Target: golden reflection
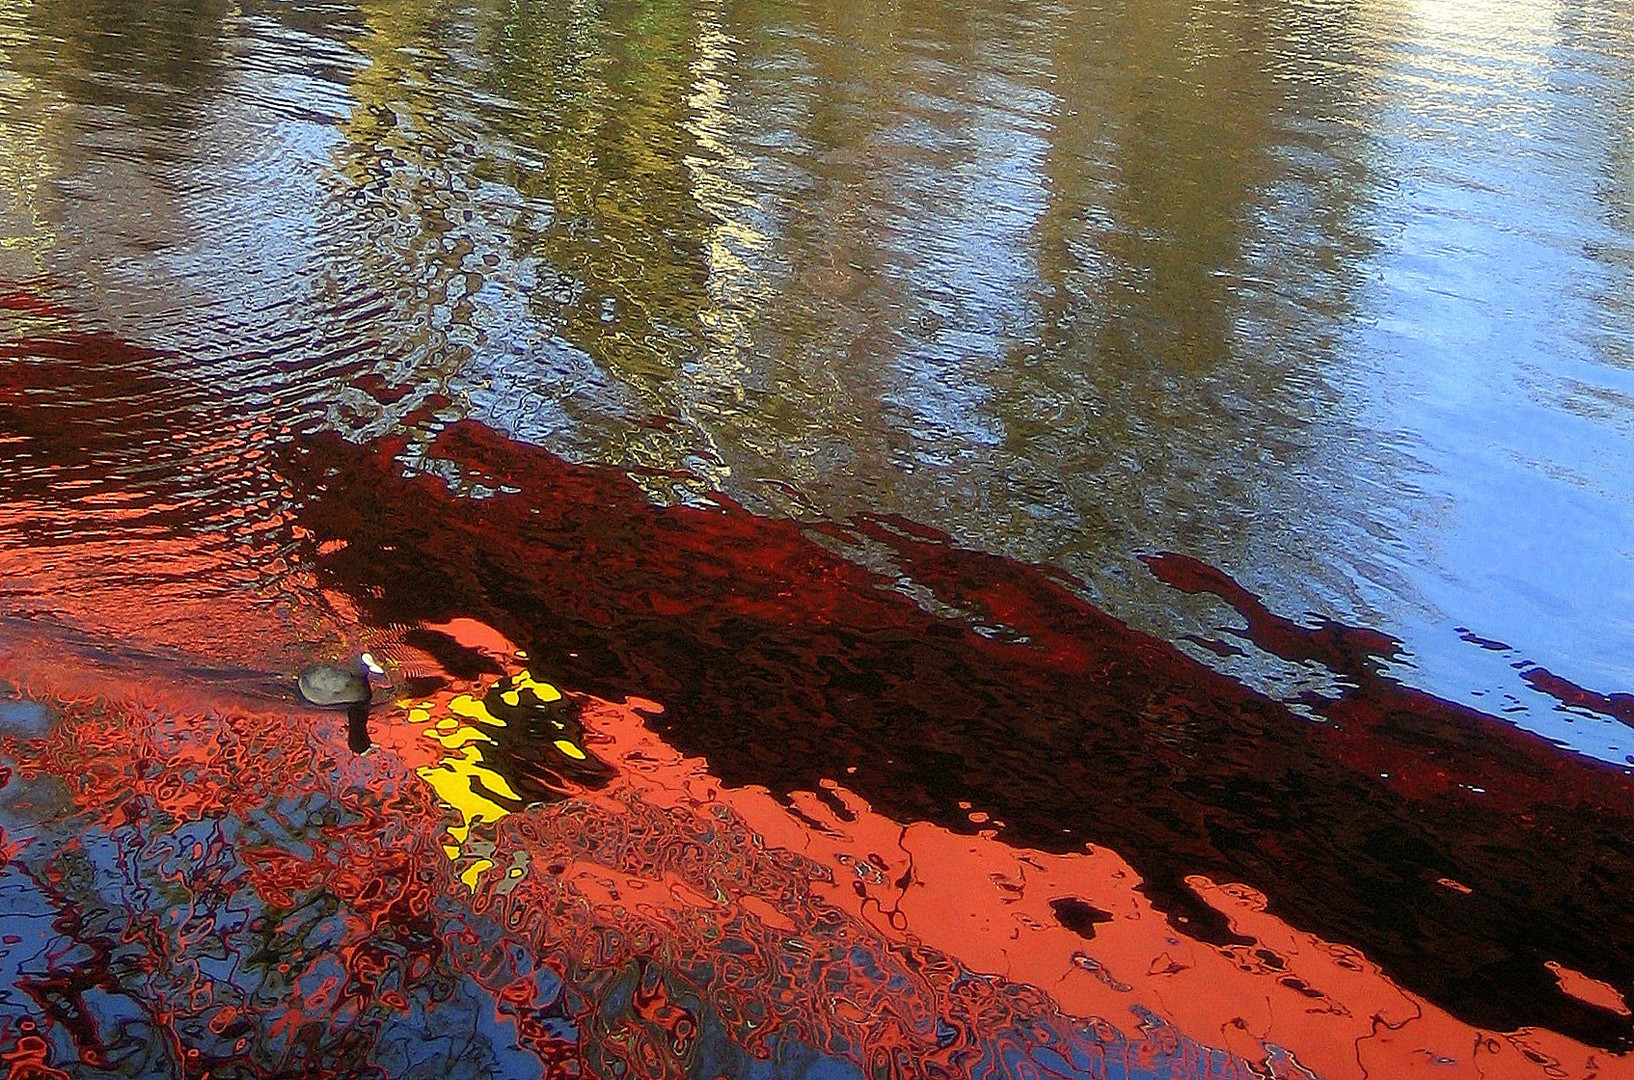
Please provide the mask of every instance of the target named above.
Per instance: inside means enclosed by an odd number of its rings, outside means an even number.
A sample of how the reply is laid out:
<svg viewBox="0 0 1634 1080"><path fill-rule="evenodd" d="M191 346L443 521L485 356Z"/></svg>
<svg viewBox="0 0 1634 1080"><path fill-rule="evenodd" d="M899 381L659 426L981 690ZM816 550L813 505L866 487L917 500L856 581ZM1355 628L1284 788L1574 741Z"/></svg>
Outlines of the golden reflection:
<svg viewBox="0 0 1634 1080"><path fill-rule="evenodd" d="M416 767L416 774L433 788L439 798L459 819L448 827L443 852L460 866L460 879L473 889L483 873L493 867L491 833L483 827L494 824L530 801L514 789L495 757L501 730L509 723L494 711L502 705L514 710L535 710L564 700L560 690L523 669L478 686L471 692L447 692L426 700L398 702L405 721L442 749L433 761ZM545 712L529 730L536 738L542 731L549 747L573 763L589 762L589 753L576 741L566 722ZM499 636L486 628L479 628L475 640L493 640ZM515 649L507 648L500 655L519 655ZM473 639L468 627L464 638Z"/></svg>
<svg viewBox="0 0 1634 1080"><path fill-rule="evenodd" d="M478 299L498 279L516 292L515 265L496 219L511 211L502 195L497 206L485 198L483 141L468 114L453 106L449 89L465 80L460 58L445 47L457 28L457 15L444 5L416 0L370 0L357 6L367 31L349 42L367 61L349 80L353 109L335 126L344 139L336 147L334 172L325 179L333 204L325 210L335 228L327 238L341 256L324 262L320 318L329 323L324 340L349 344L354 338L358 290L368 291L367 307L384 303L392 314L376 372L383 394L349 387L330 410L331 421L361 437L372 437L425 421L432 411L468 408L455 384L496 332L504 335L512 321L509 306Z"/></svg>
<svg viewBox="0 0 1634 1080"><path fill-rule="evenodd" d="M415 772L431 786L443 803L459 815L460 823L449 826L447 832L453 843L443 843L443 850L451 860L459 862L474 825L496 822L511 812L509 808L482 792L487 791L515 805L521 800L498 773L485 765L480 744L494 742L484 727L504 726L502 721L492 716L467 694L448 702L448 713L433 723L431 702L410 706L405 717L410 724L429 726L421 733L453 753L443 756L437 764L418 767ZM461 870L460 879L473 890L482 873L493 866L492 860L479 856L470 860Z"/></svg>
<svg viewBox="0 0 1634 1080"><path fill-rule="evenodd" d="M746 401L745 377L751 368L746 356L754 350L753 324L770 289L757 267L771 254L773 240L744 218L756 204L755 195L736 178L752 175L756 164L734 148L734 134L743 123L736 113L728 76L739 67L733 40L721 29L719 3L709 2L696 6L697 34L688 104L692 112L688 125L697 145L685 159L692 183L692 196L709 219L706 252L710 306L699 318L706 352L692 378L703 384L696 393L705 398L721 397L740 404Z"/></svg>
<svg viewBox="0 0 1634 1080"><path fill-rule="evenodd" d="M689 58L695 31L689 4L677 2L608 6L584 4L566 10L527 0L509 9L492 32L494 75L518 106L495 120L525 158L503 172L527 203L548 207L549 221L529 223L539 232L518 238L564 280L556 293L541 289L534 312L554 323L564 337L638 388L667 379L692 352L697 328L708 301L700 257L704 227L684 162Z"/></svg>
<svg viewBox="0 0 1634 1080"><path fill-rule="evenodd" d="M14 23L28 20L35 0L19 0L0 13L0 109L0 185L10 206L0 204L6 228L0 232L0 251L21 254L27 266L0 264L0 272L26 279L39 273L42 257L56 245L54 218L41 204L43 183L52 176L50 147L64 137L58 118L66 104L19 63L18 50L29 45L26 37L13 31Z"/></svg>

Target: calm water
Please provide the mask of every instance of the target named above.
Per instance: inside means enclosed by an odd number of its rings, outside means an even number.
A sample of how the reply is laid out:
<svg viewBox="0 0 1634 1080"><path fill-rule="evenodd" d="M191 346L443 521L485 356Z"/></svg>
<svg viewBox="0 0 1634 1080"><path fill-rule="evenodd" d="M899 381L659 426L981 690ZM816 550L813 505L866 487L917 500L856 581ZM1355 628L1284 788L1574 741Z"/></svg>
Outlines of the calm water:
<svg viewBox="0 0 1634 1080"><path fill-rule="evenodd" d="M1634 1075L1634 953L1634 9L1611 0L727 2L0 1L0 686L0 901L0 1053L80 1075L1013 1075L1544 1076ZM369 648L385 666L362 757L336 717L296 709L294 672Z"/></svg>

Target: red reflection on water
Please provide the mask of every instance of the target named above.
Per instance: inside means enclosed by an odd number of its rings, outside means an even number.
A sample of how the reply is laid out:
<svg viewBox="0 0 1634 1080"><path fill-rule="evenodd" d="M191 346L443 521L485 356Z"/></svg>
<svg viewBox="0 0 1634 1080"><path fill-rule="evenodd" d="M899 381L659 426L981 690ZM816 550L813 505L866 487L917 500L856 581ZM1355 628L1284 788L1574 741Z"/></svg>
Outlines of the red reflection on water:
<svg viewBox="0 0 1634 1080"><path fill-rule="evenodd" d="M1398 686L1374 667L1394 643L1368 631L1283 620L1212 568L1172 555L1152 562L1177 587L1218 592L1269 652L1323 663L1355 685L1313 724L1094 609L1064 581L890 517L809 532L732 506L658 508L618 470L570 464L467 423L443 433L432 449L467 478L516 492L466 500L434 476L405 477L397 441L362 448L325 436L251 460L300 510L286 528L319 567L335 640L367 624L396 628L377 643L420 676L410 708L373 717L377 754L351 756L338 718L311 719L199 688L195 673L38 639L5 655L3 669L70 707L71 721L40 750L0 736L21 777L65 782L88 850L112 847L134 881L106 911L87 906L80 863L34 849L64 936L79 944L32 984L41 1007L93 1055L113 1036L81 1025L86 991L108 985L112 940L128 945L115 981L177 1052L204 1053L201 1069L254 1052L259 1074L345 1075L376 1052L390 1023L472 978L533 1053L594 1075L672 1075L713 1017L739 1045L769 1052L779 1033L907 1076L926 1064L977 1076L1003 1047L1157 1059L1167 1044L1191 1074L1240 1074L1242 1061L1202 1050L1218 1045L1271 1067L1281 1046L1328 1076L1435 1075L1451 1061L1497 1076L1628 1074L1628 1064L1584 1045L1625 1046L1634 913L1626 902L1634 824L1627 777L1562 753L1491 718ZM71 466L93 481L105 463L80 448L194 439L183 412L76 413L72 389L100 370L158 396L140 351L86 335L12 344L10 419L45 472L28 500L0 509L0 526L71 520L80 509L47 482ZM258 659L290 653L289 627L241 590L80 577L73 561L10 544L0 554L60 620L143 641L199 640ZM461 695L480 702L523 667L569 692L578 709L557 728L455 724L429 739ZM199 535L120 536L118 550L208 572L225 564ZM232 980L213 979L196 958L215 933L257 961ZM941 616L825 544L883 554ZM212 440L230 454L277 442L267 423ZM253 918L201 934L186 916L247 910ZM63 401L62 426L33 413L37 390ZM143 980L180 967L181 1001ZM1194 1043L1133 1017L1132 1005L1174 1022ZM577 780L560 755L614 767ZM48 538L67 553L103 550L66 532ZM1087 935L1071 904L1112 915ZM0 1040L26 1059L33 1035L17 1029ZM498 938L460 920L494 919Z"/></svg>
<svg viewBox="0 0 1634 1080"><path fill-rule="evenodd" d="M1253 884L1281 918L1327 939L1352 943L1410 990L1489 1031L1540 1025L1604 1046L1629 1046L1628 1020L1562 992L1548 961L1621 985L1634 967L1634 913L1617 883L1634 874L1634 814L1627 775L1566 753L1495 719L1398 685L1368 666L1391 642L1380 634L1331 625L1308 629L1273 615L1215 571L1176 556L1152 561L1181 587L1216 589L1243 612L1253 636L1272 652L1324 662L1357 685L1346 697L1311 704L1328 722L1307 720L1093 609L1061 581L1007 559L957 548L943 536L901 520L873 518L826 531L828 541L883 550L907 579L965 618L937 617L790 522L761 519L734 506L657 508L618 470L570 464L467 423L443 432L432 451L470 480L518 493L463 500L436 477L405 478L392 444L363 449L322 436L288 459L287 475L306 498L301 520L320 540L344 536L348 545L321 560L321 574L382 624L478 615L528 647L533 670L610 700L631 693L666 703L660 732L733 785L820 792L822 779L839 778L891 818L974 832L962 802L989 814L1009 844L1064 854L1091 840L1120 852L1142 876L1144 892L1188 934L1222 945L1245 943L1187 882L1194 875Z"/></svg>
<svg viewBox="0 0 1634 1080"><path fill-rule="evenodd" d="M650 802L680 791L694 807L724 802L769 845L798 851L833 871L811 885L823 899L863 920L886 939L942 952L974 971L1003 972L1009 979L1046 989L1061 1008L1074 1015L1104 1017L1136 1035L1132 1007L1150 1009L1201 1041L1217 1043L1251 1061L1265 1061L1267 1045L1280 1046L1321 1077L1444 1077L1449 1066L1476 1070L1488 1077L1537 1077L1537 1056L1547 1057L1570 1075L1588 1075L1617 1066L1583 1046L1543 1031L1505 1038L1471 1028L1393 983L1359 952L1294 929L1265 911L1265 898L1250 889L1193 878L1190 884L1249 940L1221 947L1176 934L1140 889L1141 879L1120 856L1099 846L1071 855L1010 847L990 829L969 837L926 823L903 824L878 814L863 799L834 782L785 802L760 789L721 786L700 760L686 758L651 734L637 712L599 702L589 719L607 753ZM1086 902L1109 913L1090 941L1062 924L1055 906L1062 897Z"/></svg>
<svg viewBox="0 0 1634 1080"><path fill-rule="evenodd" d="M376 712L377 751L361 759L344 752L338 724L244 706L173 679L134 671L113 682L34 650L4 660L40 696L64 673L75 692L64 728L23 757L22 778L61 777L71 792L81 836L106 831L121 852L121 874L135 889L165 889L163 906L128 896L137 918L118 936L76 913L87 905L66 857L47 862L41 877L59 905L58 933L89 950L25 985L90 1063L111 1050L84 990L130 993L133 930L147 971L181 990L149 1004L151 1022L185 1050L194 1020L221 1038L198 1069L264 1065L253 1074L354 1075L382 1012L402 1012L457 974L474 977L522 1045L559 1070L546 1075L681 1076L708 1008L750 1052L769 1053L784 1036L906 1076L986 1075L995 1038L1024 1057L1046 1046L1077 1053L1092 1076L1160 1062L1178 1033L1235 1052L1239 1061L1191 1050L1178 1074L1248 1077L1247 1061L1286 1076L1427 1078L1478 1073L1489 1078L1629 1075L1626 1065L1546 1031L1501 1035L1472 1028L1393 983L1361 953L1286 925L1253 890L1193 877L1189 883L1245 940L1220 946L1175 933L1127 861L1101 846L1066 855L1014 847L989 828L972 835L887 818L839 782L781 799L761 787L731 787L652 731L659 704L577 696L586 747L614 766L612 780L463 829L464 817L415 779L461 752L427 735L452 702L495 681L455 679L431 698ZM1105 912L1090 939L1058 918L1063 898ZM211 980L200 958L224 947L241 958L233 981ZM531 972L543 964L569 981L572 993L545 992ZM221 912L246 912L250 948L224 928ZM497 939L461 925L465 909L503 928ZM457 640L505 642L463 620ZM12 1050L48 1067L50 1058L24 1038ZM1175 1025L1168 1035L1135 1009ZM262 821L258 842L236 832ZM445 854L454 831L465 850Z"/></svg>
<svg viewBox="0 0 1634 1080"><path fill-rule="evenodd" d="M1634 727L1634 694L1623 693L1603 694L1582 687L1540 666L1533 666L1521 673L1521 678L1535 689L1554 698L1565 706L1581 708L1615 718Z"/></svg>
<svg viewBox="0 0 1634 1080"><path fill-rule="evenodd" d="M1444 796L1461 789L1481 788L1486 803L1522 817L1538 807L1576 799L1574 793L1562 790L1562 777L1580 775L1611 784L1600 789L1608 799L1626 784L1626 771L1597 770L1574 756L1558 752L1545 740L1495 718L1403 685L1384 674L1380 661L1399 656L1400 642L1379 632L1322 619L1311 628L1270 612L1258 598L1216 569L1187 556L1167 553L1142 559L1159 579L1183 592L1216 594L1246 620L1243 636L1267 652L1288 660L1318 662L1347 681L1344 694L1336 699L1310 694L1303 703L1333 722L1330 736L1341 757L1360 771L1386 774L1400 793L1413 798ZM1569 704L1578 704L1614 716L1624 695L1596 696L1535 667L1521 677ZM1498 774L1491 771L1497 745L1510 751L1502 757L1513 766Z"/></svg>
<svg viewBox="0 0 1634 1080"><path fill-rule="evenodd" d="M26 860L28 871L59 913L49 974L19 982L86 1065L129 1057L134 1033L188 1058L189 1074L344 1076L373 1073L375 1044L391 1013L433 1027L430 1008L462 1009L452 984L473 979L486 996L477 1006L511 1022L515 1040L562 1076L682 1076L707 1020L752 1054L770 1055L789 1038L892 1077L1011 1074L1034 1054L1051 1050L1097 1076L1139 1063L1188 1076L1249 1077L1244 1063L1197 1046L1155 1020L1118 1031L1066 1015L1047 992L992 970L972 969L907 928L872 925L859 892L847 886L846 842L811 849L800 819L762 790L726 791L704 767L657 740L643 721L658 705L581 699L588 746L619 764L614 780L468 828L458 808L433 798L422 771L459 754L398 708L375 717L380 749L362 758L345 753L338 727L306 716L246 707L161 673L100 679L34 640L4 658L36 697L50 696L58 671L76 691L61 727L25 753L9 735L0 746L26 783L55 779L72 799L53 816L108 855L99 892L71 849ZM14 1055L54 1066L22 1032L0 1033ZM133 1002L114 1027L89 990ZM441 716L470 685L457 685L424 704ZM39 844L60 839L42 819ZM568 989L541 984L541 969Z"/></svg>
<svg viewBox="0 0 1634 1080"><path fill-rule="evenodd" d="M102 333L60 332L0 341L0 597L6 613L56 619L146 646L185 647L191 655L225 665L267 662L269 648L291 644L292 609L301 608L313 583L288 556L295 526L284 508L290 492L273 471L268 450L280 434L267 415L236 416L229 425L211 421L194 409L189 389L165 374L166 355ZM6 306L35 315L62 314L51 304L14 292ZM215 618L220 605L232 607L233 618Z"/></svg>
<svg viewBox="0 0 1634 1080"><path fill-rule="evenodd" d="M74 313L41 296L36 292L21 288L0 288L0 310L19 312L37 316L55 318L70 318Z"/></svg>

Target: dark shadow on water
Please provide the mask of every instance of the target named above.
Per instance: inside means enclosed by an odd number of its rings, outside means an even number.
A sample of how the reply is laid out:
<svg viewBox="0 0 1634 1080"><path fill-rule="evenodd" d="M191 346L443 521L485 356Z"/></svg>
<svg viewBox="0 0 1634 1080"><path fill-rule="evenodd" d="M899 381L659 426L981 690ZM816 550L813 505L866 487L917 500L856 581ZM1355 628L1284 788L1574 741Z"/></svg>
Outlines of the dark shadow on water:
<svg viewBox="0 0 1634 1080"><path fill-rule="evenodd" d="M371 743L368 727L369 704L365 703L357 703L348 707L347 718L348 747L354 753L361 754L370 749Z"/></svg>

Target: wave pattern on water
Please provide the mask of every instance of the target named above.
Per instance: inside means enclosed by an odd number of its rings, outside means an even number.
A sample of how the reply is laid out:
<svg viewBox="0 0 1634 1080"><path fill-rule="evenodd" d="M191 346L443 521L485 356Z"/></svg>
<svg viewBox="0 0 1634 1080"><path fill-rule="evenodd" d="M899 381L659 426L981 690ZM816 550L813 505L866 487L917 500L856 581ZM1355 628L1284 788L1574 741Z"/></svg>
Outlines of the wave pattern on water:
<svg viewBox="0 0 1634 1080"><path fill-rule="evenodd" d="M1630 340L1634 21L1612 0L953 4L336 0L20 0L0 6L0 677L0 815L0 1056L17 1075L991 1076L1618 1077L1634 1059L1630 713L1634 435ZM369 650L389 671L374 709L341 721L291 709L298 668Z"/></svg>
<svg viewBox="0 0 1634 1080"><path fill-rule="evenodd" d="M368 438L437 412L466 416L571 457L674 471L653 493L683 499L714 488L759 509L833 521L879 506L943 529L971 546L1064 567L1122 618L1175 640L1209 634L1218 606L1176 602L1134 563L1139 552L1176 549L1228 569L1279 607L1389 627L1408 646L1397 667L1418 685L1477 706L1497 697L1515 722L1613 762L1630 753L1616 729L1563 713L1493 657L1462 646L1458 626L1507 641L1574 682L1626 685L1630 563L1614 538L1632 530L1627 378L1628 134L1616 117L1633 81L1628 13L1597 0L1507 8L1468 0L1339 6L1264 0L1110 9L1054 4L877 10L845 3L585 9L477 4L449 11L411 0L226 5L170 0L124 17L114 0L71 14L56 4L12 4L4 14L7 261L0 275L43 282L106 329L166 353L229 414L322 414L331 426ZM1310 673L1252 649L1200 659L1289 698L1310 689Z"/></svg>

